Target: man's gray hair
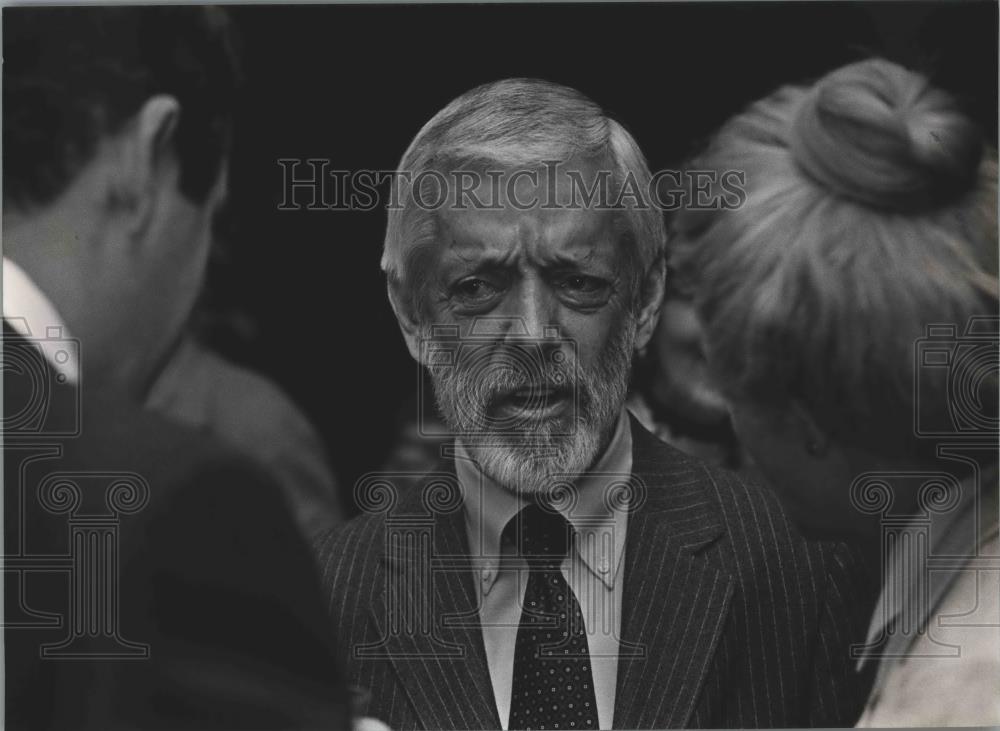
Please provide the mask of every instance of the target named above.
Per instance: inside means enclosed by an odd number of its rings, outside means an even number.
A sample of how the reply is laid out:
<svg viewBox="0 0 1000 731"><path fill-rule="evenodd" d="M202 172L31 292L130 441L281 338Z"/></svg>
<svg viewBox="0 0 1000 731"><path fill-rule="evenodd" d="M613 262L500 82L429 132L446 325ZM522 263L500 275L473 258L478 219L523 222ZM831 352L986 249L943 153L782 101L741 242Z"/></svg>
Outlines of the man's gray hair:
<svg viewBox="0 0 1000 731"><path fill-rule="evenodd" d="M623 126L608 116L597 104L572 88L537 79L506 79L480 86L454 99L423 126L404 154L398 169L399 206L390 207L381 267L387 274L391 286L408 288L407 263L420 248L434 241L438 233L434 212L418 205L404 174L413 182L424 172L487 166L528 169L573 159L604 159L612 164L610 184L620 186L630 177L640 199L637 206L633 196L621 196L630 202L622 207L621 228L630 239L643 274L665 251L665 228L661 211L648 200L651 172L635 140Z"/></svg>

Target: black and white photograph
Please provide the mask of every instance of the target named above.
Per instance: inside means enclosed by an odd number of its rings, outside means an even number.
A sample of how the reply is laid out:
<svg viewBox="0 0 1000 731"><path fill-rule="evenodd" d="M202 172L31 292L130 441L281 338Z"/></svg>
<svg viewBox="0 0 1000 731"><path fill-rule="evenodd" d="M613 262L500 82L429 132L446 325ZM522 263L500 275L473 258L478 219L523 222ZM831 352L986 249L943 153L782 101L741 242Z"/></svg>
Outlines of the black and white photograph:
<svg viewBox="0 0 1000 731"><path fill-rule="evenodd" d="M3 729L36 731L308 729L318 731L1000 727L1000 298L998 226L998 71L1000 4L997 0L571 2L39 3L1 2L2 249Z"/></svg>

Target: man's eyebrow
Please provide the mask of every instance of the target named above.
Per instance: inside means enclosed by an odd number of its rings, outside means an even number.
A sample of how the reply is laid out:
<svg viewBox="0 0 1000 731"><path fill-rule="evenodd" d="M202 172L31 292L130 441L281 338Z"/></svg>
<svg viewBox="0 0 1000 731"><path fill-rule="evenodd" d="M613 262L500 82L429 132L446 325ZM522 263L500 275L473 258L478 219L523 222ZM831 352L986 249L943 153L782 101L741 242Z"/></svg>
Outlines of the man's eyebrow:
<svg viewBox="0 0 1000 731"><path fill-rule="evenodd" d="M445 258L445 264L473 264L475 269L500 268L510 268L514 266L517 255L517 251L502 252L488 251L483 253L481 248L476 248L471 251L465 248L448 247Z"/></svg>
<svg viewBox="0 0 1000 731"><path fill-rule="evenodd" d="M597 251L592 249L583 256L572 256L564 252L554 252L542 257L542 266L547 269L576 269L586 267L590 265L613 267L614 261L606 261L604 257L599 256Z"/></svg>

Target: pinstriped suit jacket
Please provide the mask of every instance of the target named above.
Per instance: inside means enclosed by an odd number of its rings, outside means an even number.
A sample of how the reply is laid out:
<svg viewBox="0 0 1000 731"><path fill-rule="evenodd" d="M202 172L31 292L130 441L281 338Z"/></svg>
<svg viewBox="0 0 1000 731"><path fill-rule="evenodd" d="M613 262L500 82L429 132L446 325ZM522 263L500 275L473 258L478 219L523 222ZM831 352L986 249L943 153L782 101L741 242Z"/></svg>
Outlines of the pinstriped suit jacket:
<svg viewBox="0 0 1000 731"><path fill-rule="evenodd" d="M871 603L848 552L827 544L807 543L793 531L770 492L683 454L657 440L633 419L633 476L646 486L646 501L629 516L614 728L851 726L859 714L867 689L854 673L847 647L862 638ZM389 510L388 492L369 491L369 498L381 512L363 515L317 541L323 588L350 682L370 692L362 713L382 719L395 729L501 729L477 618L476 595L460 501L452 467L447 466L407 490Z"/></svg>

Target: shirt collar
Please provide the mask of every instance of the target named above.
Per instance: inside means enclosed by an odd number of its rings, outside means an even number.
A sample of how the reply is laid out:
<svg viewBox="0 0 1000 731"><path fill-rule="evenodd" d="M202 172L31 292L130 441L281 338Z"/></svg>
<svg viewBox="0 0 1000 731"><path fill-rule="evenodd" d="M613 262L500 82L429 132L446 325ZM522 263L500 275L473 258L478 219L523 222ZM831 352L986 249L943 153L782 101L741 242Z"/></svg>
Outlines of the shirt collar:
<svg viewBox="0 0 1000 731"><path fill-rule="evenodd" d="M79 364L77 347L64 347L72 339L64 321L54 306L23 269L8 258L3 257L2 282L3 317L17 333L37 346L52 368L72 384L79 383Z"/></svg>
<svg viewBox="0 0 1000 731"><path fill-rule="evenodd" d="M594 467L574 483L577 499L575 505L561 512L575 529L574 548L587 569L612 590L623 563L628 507L627 502L607 499L608 488L616 482L629 479L632 467L632 438L627 415L624 408L619 417L614 434L608 446ZM496 579L501 556L500 537L505 526L528 501L498 484L482 472L460 441L456 439L455 450L456 473L463 493L466 524L472 555L479 563L483 590L487 595Z"/></svg>

